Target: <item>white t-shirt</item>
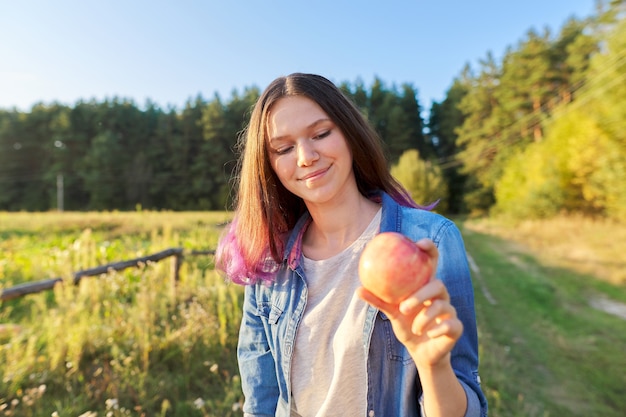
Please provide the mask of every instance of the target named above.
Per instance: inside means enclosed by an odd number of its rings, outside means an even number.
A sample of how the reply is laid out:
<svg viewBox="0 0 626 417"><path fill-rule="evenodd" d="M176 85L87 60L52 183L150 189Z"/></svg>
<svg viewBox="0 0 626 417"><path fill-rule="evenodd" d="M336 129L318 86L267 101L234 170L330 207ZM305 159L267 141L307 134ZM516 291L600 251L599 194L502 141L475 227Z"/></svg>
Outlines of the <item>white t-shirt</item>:
<svg viewBox="0 0 626 417"><path fill-rule="evenodd" d="M342 252L328 259L316 261L304 257L303 267L306 275L308 292L306 308L297 332L291 370L292 406L292 416L311 417L340 417L365 416L367 401L366 348L363 344L363 328L368 305L356 295L355 291L360 285L358 274L358 261L364 246L379 230L381 215L380 209L370 224L358 239Z"/></svg>

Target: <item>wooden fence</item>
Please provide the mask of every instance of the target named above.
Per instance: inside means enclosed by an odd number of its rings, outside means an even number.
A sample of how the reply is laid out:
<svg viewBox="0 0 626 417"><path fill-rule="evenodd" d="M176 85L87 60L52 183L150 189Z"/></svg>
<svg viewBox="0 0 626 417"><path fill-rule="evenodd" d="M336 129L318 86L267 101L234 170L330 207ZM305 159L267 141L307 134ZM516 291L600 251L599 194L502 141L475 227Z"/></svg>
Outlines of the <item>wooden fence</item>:
<svg viewBox="0 0 626 417"><path fill-rule="evenodd" d="M160 252L146 256L129 260L107 264L93 268L79 271L74 273L72 283L77 286L82 278L96 276L133 267L138 267L153 262L158 262L171 256L173 260L172 275L173 282L177 282L179 277L179 272L180 266L185 256L204 255L212 255L216 252L213 250L194 250L186 252L181 248L170 248ZM47 290L51 290L56 284L64 282L63 278L58 277L49 279L17 285L13 287L3 289L0 295L0 301L4 301Z"/></svg>

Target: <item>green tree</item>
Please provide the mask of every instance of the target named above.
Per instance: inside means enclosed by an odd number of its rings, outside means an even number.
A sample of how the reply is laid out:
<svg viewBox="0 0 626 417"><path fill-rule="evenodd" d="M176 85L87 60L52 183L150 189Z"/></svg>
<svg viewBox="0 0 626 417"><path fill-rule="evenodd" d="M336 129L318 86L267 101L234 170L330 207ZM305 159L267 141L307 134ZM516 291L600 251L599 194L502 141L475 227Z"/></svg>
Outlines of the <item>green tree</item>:
<svg viewBox="0 0 626 417"><path fill-rule="evenodd" d="M225 202L224 187L227 182L227 175L224 170L224 166L231 155L226 144L229 133L235 138L237 132L228 132L226 116L226 107L216 93L214 99L205 107L201 121L203 128L203 141L200 147L200 152L192 168L194 175L193 187L195 192L200 198L201 206L206 209L219 207L220 202Z"/></svg>
<svg viewBox="0 0 626 417"><path fill-rule="evenodd" d="M510 50L506 55L503 61L500 83L495 94L498 105L497 111L493 113L498 119L498 123L502 133L502 140L504 144L509 145L521 142L540 141L543 136L543 130L541 124L543 107L554 94L553 82L557 77L555 69L551 60L551 49L550 32L546 29L542 36L531 29L527 34L527 39L515 50Z"/></svg>
<svg viewBox="0 0 626 417"><path fill-rule="evenodd" d="M415 201L421 204L427 204L439 200L438 210L445 211L447 208L446 198L448 194L446 184L439 165L430 161L426 161L420 158L419 152L415 149L411 149L404 152L400 157L397 163L392 166L391 173L407 190Z"/></svg>
<svg viewBox="0 0 626 417"><path fill-rule="evenodd" d="M118 161L123 158L124 150L121 142L121 138L117 133L107 130L93 138L89 151L82 160L81 177L89 194L89 209L104 210L111 208L118 208L123 209L127 208L124 189L121 185L123 170Z"/></svg>
<svg viewBox="0 0 626 417"><path fill-rule="evenodd" d="M59 141L56 156L59 162L53 175L63 174L64 192L64 206L66 210L85 210L89 205L90 193L85 184L82 170L85 163L84 159L90 150L92 140L102 131L103 117L101 113L101 103L92 100L88 102L82 101L77 102L74 107L70 109L68 116L70 126L66 125L67 121L61 119L56 122L59 129L55 130L56 137L54 142Z"/></svg>
<svg viewBox="0 0 626 417"><path fill-rule="evenodd" d="M183 176L187 169L187 162L190 152L189 147L182 132L182 126L181 117L173 107L166 111L159 110L157 116L157 122L154 133L150 140L150 147L146 150L154 168L153 177L150 187L151 203L154 208L160 208L179 209L189 189L184 186L185 182Z"/></svg>
<svg viewBox="0 0 626 417"><path fill-rule="evenodd" d="M198 187L193 184L198 181L194 168L197 164L203 141L203 129L202 120L204 109L208 103L201 95L187 101L183 110L177 115L176 126L172 127L170 147L171 157L169 165L171 174L169 180L170 186L167 199L171 208L178 210L200 209L202 205L201 199L203 195L197 193Z"/></svg>
<svg viewBox="0 0 626 417"><path fill-rule="evenodd" d="M499 175L498 169L493 164L500 149L502 140L501 127L492 116L498 104L495 94L496 89L500 82L500 68L490 52L485 59L480 61L481 70L479 75L468 78L468 90L459 103L458 107L463 116L463 124L455 131L458 135L456 145L459 150L456 157L462 164L460 173L468 176L472 180L465 183L465 192L463 198L464 204L470 212L487 212L494 202L493 187ZM468 77L472 74L467 72Z"/></svg>
<svg viewBox="0 0 626 417"><path fill-rule="evenodd" d="M467 65L461 76L455 79L451 87L447 90L445 98L441 103L433 102L430 111L428 125L429 136L435 150L437 160L441 167L449 192L447 199L449 212L457 214L465 211L463 199L466 177L460 171L460 166L457 160L458 147L456 130L463 124L464 117L459 108L459 104L468 91L467 82L469 69Z"/></svg>
<svg viewBox="0 0 626 417"><path fill-rule="evenodd" d="M591 118L599 133L592 137L591 147L602 150L598 155L598 160L588 179L587 190L600 200L607 214L617 219L623 219L626 214L626 152L626 18L626 2L612 2L611 7L603 17L605 23L599 36L603 46L602 52L593 55L588 71L585 85L579 90L577 100L565 109L566 114L571 111L580 112ZM593 151L580 149L587 155ZM613 15L621 18L612 19ZM599 137L607 139L601 141Z"/></svg>
<svg viewBox="0 0 626 417"><path fill-rule="evenodd" d="M358 107L365 111L367 108L368 96L367 91L364 84L362 79L359 78L355 83L355 87L354 91L353 96L354 101Z"/></svg>
<svg viewBox="0 0 626 417"><path fill-rule="evenodd" d="M126 198L125 208L141 207L152 207L152 192L151 188L154 179L154 175L161 167L154 164L155 160L151 158L152 152L151 142L158 123L158 110L152 102L148 101L143 111L133 104L128 104L123 108L122 113L127 119L130 126L127 128L123 142L124 147L129 156L124 167L124 186Z"/></svg>
<svg viewBox="0 0 626 417"><path fill-rule="evenodd" d="M603 23L604 50L591 56L590 63L579 70L585 73L584 83L576 89L571 102L564 100L553 112L544 143L535 143L510 161L496 187L496 211L519 217L550 216L563 211L605 216L621 219L626 215L626 186L623 179L626 175L626 136L623 132L626 127L626 89L623 82L626 77L626 65L624 61L626 46L626 24L618 20L611 26L607 23ZM584 45L591 37L579 31L576 39L572 38L567 49L571 52L579 39L584 38ZM582 51L592 49L587 45ZM582 55L579 49L577 57Z"/></svg>
<svg viewBox="0 0 626 417"><path fill-rule="evenodd" d="M58 197L62 199L51 204L51 207L61 208L66 209L65 202L67 199L65 195L66 184L66 175L70 179L69 173L72 169L72 160L68 151L67 144L72 136L70 118L70 109L62 106L52 119L50 123L51 136L50 141L53 146L50 146L51 162L43 176L48 184L55 184L60 178L60 187L56 189L59 193ZM71 209L71 207L66 208Z"/></svg>
<svg viewBox="0 0 626 417"><path fill-rule="evenodd" d="M33 106L29 113L13 111L3 118L1 130L3 154L1 158L2 166L0 170L4 179L0 184L1 190L0 205L9 210L47 210L55 205L56 177L52 178L49 173L54 163L54 121L57 116L64 111L64 107L57 104L45 105L40 103Z"/></svg>
<svg viewBox="0 0 626 417"><path fill-rule="evenodd" d="M460 149L458 156L463 165L462 172L473 178L466 185L465 202L470 210L487 212L494 201L494 189L510 162L515 159L532 143L542 142L545 135L545 125L555 110L571 100L576 87L572 82L578 82L586 71L589 58L594 49L593 38L585 33L585 23L571 19L564 27L560 35L554 41L548 29L541 34L531 29L516 48L509 48L500 67L490 55L483 61L480 75L470 81L468 92L463 98L459 106L464 118L463 123L457 131L457 145Z"/></svg>
<svg viewBox="0 0 626 417"><path fill-rule="evenodd" d="M21 208L21 194L25 185L25 181L31 177L25 168L22 168L22 159L24 158L22 150L22 144L20 140L22 129L20 119L26 117L15 111L2 111L0 114L0 210L16 210Z"/></svg>
<svg viewBox="0 0 626 417"><path fill-rule="evenodd" d="M522 153L511 160L496 187L497 204L494 208L497 212L520 218L550 217L560 212L577 212L592 215L604 215L612 210L617 196L607 191L607 184L615 183L614 174L626 175L626 159L615 157L616 153L615 144L588 114L579 110L568 112L554 121L544 142L531 145ZM626 187L622 186L621 190L626 192Z"/></svg>
<svg viewBox="0 0 626 417"><path fill-rule="evenodd" d="M203 129L203 140L198 157L193 167L195 192L199 195L203 205L212 209L224 210L229 206L230 190L230 178L235 168L236 158L234 154L234 147L238 137L243 131L245 122L249 117L252 106L260 94L257 88L245 89L242 95L234 90L229 103L223 103L218 95L205 107L201 121Z"/></svg>
<svg viewBox="0 0 626 417"><path fill-rule="evenodd" d="M390 109L394 104L394 98L380 78L376 77L371 87L368 104L367 116L370 122L381 137L387 146L389 146L387 132L388 117L390 113Z"/></svg>
<svg viewBox="0 0 626 417"><path fill-rule="evenodd" d="M428 141L424 131L425 124L422 115L422 109L418 99L418 90L412 84L404 83L401 87L402 92L399 98L399 105L405 115L407 120L405 129L409 132L409 139L402 151L409 149L416 148L424 158L431 158L435 156L435 151L432 143Z"/></svg>
<svg viewBox="0 0 626 417"><path fill-rule="evenodd" d="M552 60L558 64L558 92L554 97L555 99L553 104L564 103L569 103L572 99L573 92L577 90L585 81L586 73L590 63L591 56L598 52L598 41L596 37L593 33L588 33L589 22L572 18L566 22L561 31L552 52L553 55Z"/></svg>
<svg viewBox="0 0 626 417"><path fill-rule="evenodd" d="M83 159L81 174L86 190L90 197L90 208L97 209L117 208L122 209L130 209L138 205L149 205L149 186L152 180L152 169L145 153L155 122L147 119L144 114L131 100L116 98L105 101L96 107L97 123L95 136L89 138L90 145Z"/></svg>
<svg viewBox="0 0 626 417"><path fill-rule="evenodd" d="M411 148L412 142L414 142L414 136L410 124L409 115L404 111L400 105L394 105L389 109L385 119L385 141L387 145L387 150L389 158L392 163L395 163L403 152L407 149Z"/></svg>
<svg viewBox="0 0 626 417"><path fill-rule="evenodd" d="M372 85L366 113L369 120L381 137L385 145L385 149L391 164L395 163L403 152L409 149L417 149L426 155L432 155L433 149L426 143L423 130L423 120L421 114L421 109L417 97L417 90L410 84L406 83L402 85L402 90L400 94L395 87L388 89L380 78L376 77Z"/></svg>

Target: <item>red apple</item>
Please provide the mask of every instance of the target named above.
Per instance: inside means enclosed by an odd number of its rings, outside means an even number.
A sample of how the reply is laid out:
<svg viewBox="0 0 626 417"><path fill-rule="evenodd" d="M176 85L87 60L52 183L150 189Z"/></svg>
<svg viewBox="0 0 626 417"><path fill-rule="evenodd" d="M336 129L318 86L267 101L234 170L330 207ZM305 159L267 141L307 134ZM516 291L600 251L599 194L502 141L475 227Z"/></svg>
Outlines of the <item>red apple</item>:
<svg viewBox="0 0 626 417"><path fill-rule="evenodd" d="M384 301L391 304L397 304L416 291L429 281L433 270L433 265L427 253L419 248L411 239L397 232L384 232L375 236L365 247L359 261L359 276L363 287Z"/></svg>

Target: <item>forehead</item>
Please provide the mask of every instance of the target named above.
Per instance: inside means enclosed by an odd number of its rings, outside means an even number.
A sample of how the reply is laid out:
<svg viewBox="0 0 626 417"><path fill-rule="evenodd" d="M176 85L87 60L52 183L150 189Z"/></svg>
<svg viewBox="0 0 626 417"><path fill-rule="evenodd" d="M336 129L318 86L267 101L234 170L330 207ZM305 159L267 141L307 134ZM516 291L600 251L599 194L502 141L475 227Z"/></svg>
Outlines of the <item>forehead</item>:
<svg viewBox="0 0 626 417"><path fill-rule="evenodd" d="M305 128L322 119L330 119L329 117L317 103L311 99L303 96L288 96L280 99L273 104L268 113L267 120L268 133L270 137L282 134L287 130Z"/></svg>

